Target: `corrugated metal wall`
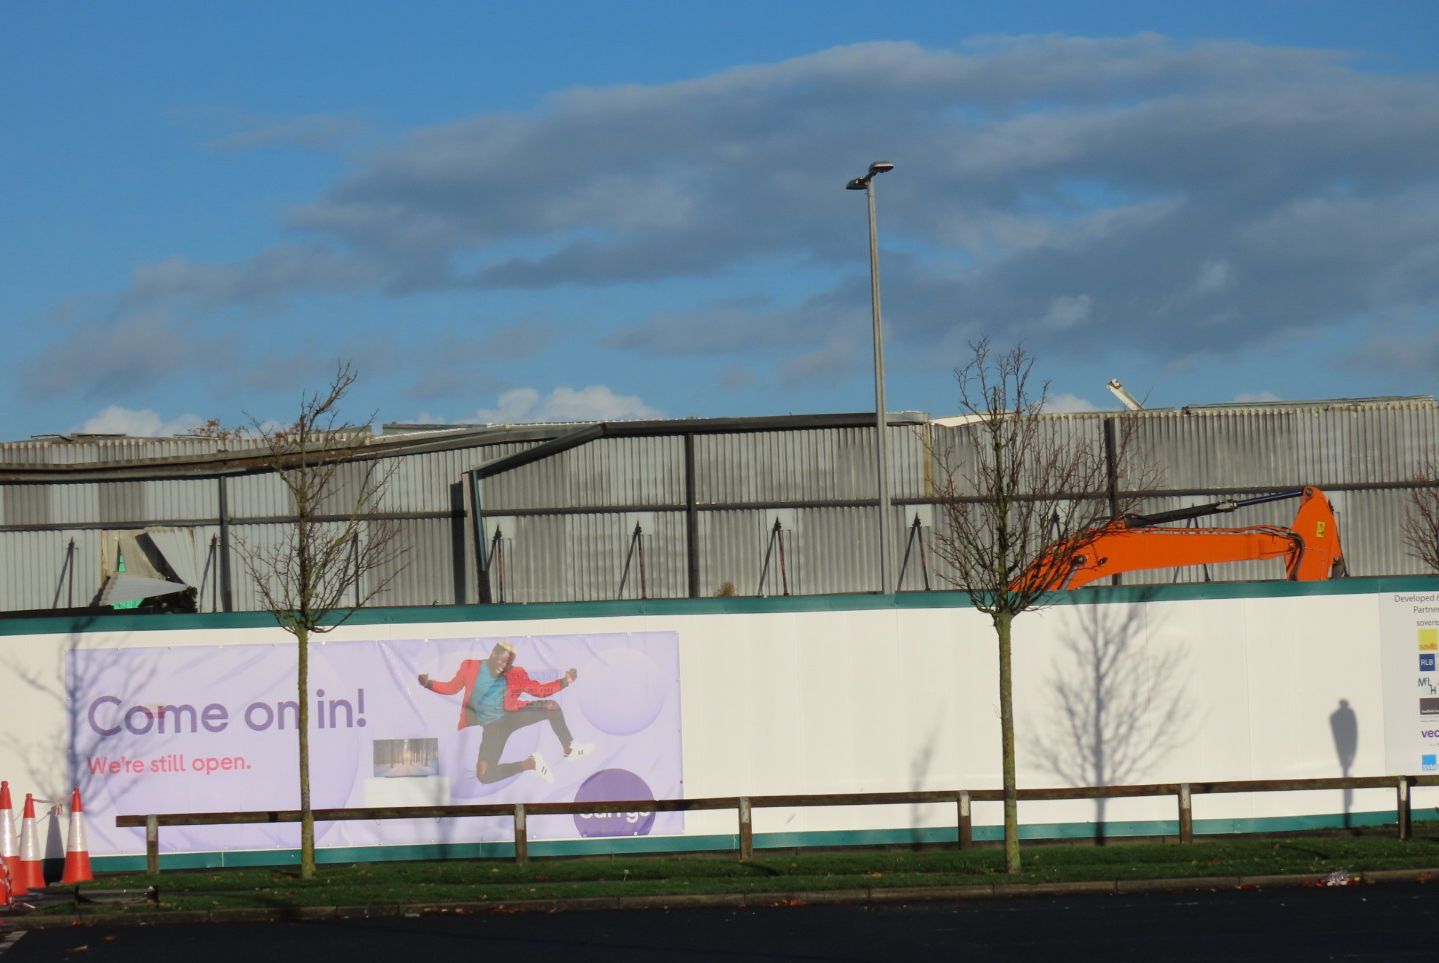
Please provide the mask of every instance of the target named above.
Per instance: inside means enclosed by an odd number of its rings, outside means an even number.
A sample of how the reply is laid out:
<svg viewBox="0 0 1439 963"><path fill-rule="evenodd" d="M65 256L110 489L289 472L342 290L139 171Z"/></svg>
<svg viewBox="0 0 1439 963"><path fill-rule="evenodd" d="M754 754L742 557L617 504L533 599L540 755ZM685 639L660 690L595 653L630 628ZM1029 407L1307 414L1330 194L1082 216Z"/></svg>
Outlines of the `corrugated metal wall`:
<svg viewBox="0 0 1439 963"><path fill-rule="evenodd" d="M372 576L388 583L376 604L445 605L480 601L474 505L480 508L493 599L518 602L763 594L813 594L877 590L874 431L851 422L843 425L707 430L703 422L672 422L629 435L619 431L482 478L471 489L467 473L525 452L547 436L541 427L516 435L413 436L429 450L396 454L374 464L386 482L375 524L392 527L404 562ZM1046 416L1042 428L1050 442L1100 447L1107 418L1127 418L1129 464L1154 473L1159 494L1142 499L1139 510L1153 512L1303 484L1323 486L1334 501L1352 575L1406 574L1417 570L1402 543L1401 529L1414 477L1439 444L1439 409L1429 400L1376 403L1345 402ZM79 481L27 481L20 467L105 465L142 459L212 455L218 447L211 439L86 439L0 444L0 462L16 467L13 480L0 483L0 555L11 575L0 588L0 608L13 611L89 604L100 588L99 543L104 530L172 526L193 530L202 612L222 606L219 588L222 488L228 529L234 608L251 610L260 604L239 560L240 544L264 545L282 536L293 505L279 477L263 472L220 476L202 466L168 477L106 479L98 469ZM895 423L888 431L892 568L903 591L950 588L932 543L944 514L932 504L939 461L929 449L949 446L970 427ZM1278 578L1278 563L1246 563L1126 576L1125 583ZM1289 523L1296 503L1280 501L1201 521L1203 527ZM342 484L328 508L342 514L358 495L367 467L359 463L341 467ZM698 576L690 587L687 511L695 511ZM685 478L687 445L694 451L693 506ZM576 426L563 426L547 435L559 439Z"/></svg>
<svg viewBox="0 0 1439 963"><path fill-rule="evenodd" d="M221 443L217 439L189 436L166 438L136 438L120 436L79 436L68 437L54 436L2 443L3 461L10 465L98 464L208 455L224 450L258 449L261 443L256 439L243 439Z"/></svg>

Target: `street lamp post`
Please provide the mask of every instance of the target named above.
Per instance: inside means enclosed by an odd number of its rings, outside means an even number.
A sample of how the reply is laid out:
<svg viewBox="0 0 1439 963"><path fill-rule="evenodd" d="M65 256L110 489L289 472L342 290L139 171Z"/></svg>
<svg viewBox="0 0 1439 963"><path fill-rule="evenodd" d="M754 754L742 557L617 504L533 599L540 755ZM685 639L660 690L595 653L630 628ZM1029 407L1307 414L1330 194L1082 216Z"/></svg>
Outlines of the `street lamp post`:
<svg viewBox="0 0 1439 963"><path fill-rule="evenodd" d="M877 161L869 165L866 175L850 180L846 186L850 190L864 190L867 196L868 210L876 419L876 468L879 505L879 570L880 590L882 594L890 591L889 534L890 503L887 472L886 439L886 413L882 323L877 235L873 178L878 174L892 170L895 164L885 161Z"/></svg>

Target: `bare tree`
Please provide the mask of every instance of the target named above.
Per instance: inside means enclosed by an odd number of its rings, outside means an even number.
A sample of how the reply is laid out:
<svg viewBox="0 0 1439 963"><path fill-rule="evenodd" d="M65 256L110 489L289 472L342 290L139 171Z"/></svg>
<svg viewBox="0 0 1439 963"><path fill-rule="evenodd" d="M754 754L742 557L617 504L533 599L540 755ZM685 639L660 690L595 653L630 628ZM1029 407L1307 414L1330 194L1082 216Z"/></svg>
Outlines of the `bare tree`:
<svg viewBox="0 0 1439 963"><path fill-rule="evenodd" d="M1412 556L1419 560L1429 571L1439 573L1439 457L1431 456L1424 464L1412 490L1409 509L1403 524L1404 541Z"/></svg>
<svg viewBox="0 0 1439 963"><path fill-rule="evenodd" d="M240 542L239 554L263 604L297 643L297 686L302 878L311 878L315 871L314 821L310 803L308 645L311 636L331 631L385 590L400 571L403 559L391 525L373 519L391 473L375 458L354 452L357 445L369 431L341 420L340 404L357 377L351 364L340 364L327 390L303 396L296 421L280 429L253 420L254 430L264 442L264 460L286 487L295 512L283 538L268 544Z"/></svg>
<svg viewBox="0 0 1439 963"><path fill-rule="evenodd" d="M1012 623L1017 615L1039 606L1056 574L1069 571L1087 544L1085 535L1108 521L1120 506L1106 496L1112 467L1121 464L1126 432L1117 432L1116 450L1108 457L1101 439L1079 440L1055 430L1042 419L1049 384L1032 381L1033 358L1020 346L997 354L986 339L971 343L972 359L956 372L962 410L968 422L929 445L936 465L935 492L945 523L932 544L947 568L946 579L969 595L974 606L991 618L998 645L1005 855L1007 872L1020 870L1012 684Z"/></svg>

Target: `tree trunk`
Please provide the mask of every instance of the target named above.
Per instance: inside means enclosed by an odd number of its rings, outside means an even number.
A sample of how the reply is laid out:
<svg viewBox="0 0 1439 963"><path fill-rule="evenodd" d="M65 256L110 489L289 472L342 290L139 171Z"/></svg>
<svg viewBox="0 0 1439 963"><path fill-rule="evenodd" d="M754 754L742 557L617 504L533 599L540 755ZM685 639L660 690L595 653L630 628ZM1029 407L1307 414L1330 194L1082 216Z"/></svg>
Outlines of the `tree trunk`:
<svg viewBox="0 0 1439 963"><path fill-rule="evenodd" d="M1002 763L1005 869L1007 873L1017 873L1022 869L1018 835L1016 772L1012 679L1012 613L998 613L993 617L998 641Z"/></svg>
<svg viewBox="0 0 1439 963"><path fill-rule="evenodd" d="M309 714L308 685L308 630L301 624L296 632L297 647L298 719L299 774L301 825L301 842L300 875L302 879L311 879L315 874L315 854L314 821L311 806L309 763Z"/></svg>
<svg viewBox="0 0 1439 963"><path fill-rule="evenodd" d="M1107 741L1105 737L1105 712L1107 699L1106 672L1106 660L1102 652L1096 652L1092 674L1093 700L1091 737L1092 745L1092 785L1099 786L1107 785L1109 776L1106 755ZM1096 845L1106 845L1106 799L1100 797L1096 802L1096 816L1095 837Z"/></svg>

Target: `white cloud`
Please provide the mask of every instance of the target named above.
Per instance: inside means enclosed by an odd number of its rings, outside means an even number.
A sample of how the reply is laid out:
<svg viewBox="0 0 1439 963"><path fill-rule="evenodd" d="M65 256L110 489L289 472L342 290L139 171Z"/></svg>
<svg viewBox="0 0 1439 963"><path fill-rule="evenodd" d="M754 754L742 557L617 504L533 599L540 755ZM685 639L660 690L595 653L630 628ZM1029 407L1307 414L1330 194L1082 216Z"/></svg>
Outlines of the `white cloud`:
<svg viewBox="0 0 1439 963"><path fill-rule="evenodd" d="M1196 294L1209 294L1221 292L1230 286L1232 282L1231 274L1232 270L1230 263L1223 259L1205 261L1200 267L1195 281L1194 290Z"/></svg>
<svg viewBox="0 0 1439 963"><path fill-rule="evenodd" d="M477 410L466 422L502 424L544 422L595 421L662 418L663 412L646 404L637 396L616 394L609 386L592 385L582 388L558 387L543 397L537 389L529 387L512 389L501 394L495 407Z"/></svg>
<svg viewBox="0 0 1439 963"><path fill-rule="evenodd" d="M1091 315L1093 298L1088 294L1064 295L1053 298L1044 317L1040 321L1040 329L1055 331L1065 330L1081 324L1089 319Z"/></svg>
<svg viewBox="0 0 1439 963"><path fill-rule="evenodd" d="M1268 390L1258 390L1260 391L1242 393L1235 396L1232 400L1237 403L1263 403L1274 402L1282 400L1279 396Z"/></svg>
<svg viewBox="0 0 1439 963"><path fill-rule="evenodd" d="M1044 411L1048 413L1077 413L1092 412L1101 410L1098 406L1087 400L1076 395L1067 393L1056 393L1048 396L1045 402Z"/></svg>
<svg viewBox="0 0 1439 963"><path fill-rule="evenodd" d="M358 117L332 114L316 114L275 121L252 118L242 119L243 127L211 141L206 146L220 153L234 153L261 149L294 148L325 153L333 152L352 144L368 131L368 124Z"/></svg>
<svg viewBox="0 0 1439 963"><path fill-rule="evenodd" d="M186 414L167 420L152 409L131 409L116 405L109 405L80 425L73 428L71 432L81 434L119 434L137 437L166 437L185 434L204 423L205 419L192 414Z"/></svg>

